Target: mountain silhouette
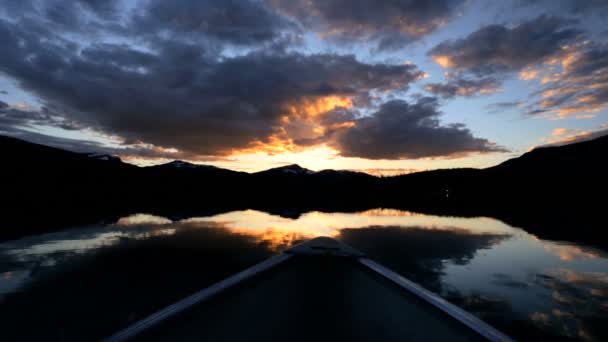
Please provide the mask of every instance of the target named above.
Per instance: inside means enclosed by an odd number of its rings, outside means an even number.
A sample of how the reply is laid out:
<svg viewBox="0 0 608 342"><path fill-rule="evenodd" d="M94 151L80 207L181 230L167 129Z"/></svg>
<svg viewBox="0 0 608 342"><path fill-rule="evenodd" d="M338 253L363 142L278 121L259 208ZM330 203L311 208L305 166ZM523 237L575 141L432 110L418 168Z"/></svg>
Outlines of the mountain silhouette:
<svg viewBox="0 0 608 342"><path fill-rule="evenodd" d="M7 227L0 230L0 238L8 238L65 226L67 216L73 225L111 219L135 212L151 212L170 217L208 214L241 209L256 209L291 217L310 210L350 211L381 207L413 210L430 213L466 216L484 215L500 218L511 224L530 227L558 239L563 237L564 230L551 228L556 225L570 224L577 233L593 234L607 189L605 156L608 149L608 136L562 146L540 147L496 166L484 169L443 169L389 177L378 177L359 172L335 170L312 171L295 164L275 168L251 174L205 165L200 165L178 160L156 166L140 167L125 163L113 156L71 152L0 135L0 150L3 161L0 174L5 184L0 203L5 208Z"/></svg>
<svg viewBox="0 0 608 342"><path fill-rule="evenodd" d="M296 164L292 164L290 165L284 166L270 169L262 171L256 173L256 175L268 176L289 175L309 175L314 173L314 171L304 168Z"/></svg>
<svg viewBox="0 0 608 342"><path fill-rule="evenodd" d="M182 168L195 169L212 168L216 169L217 167L209 165L194 164L192 163L180 160L173 160L173 161L163 164L152 166L150 167L163 168L179 168L184 169Z"/></svg>

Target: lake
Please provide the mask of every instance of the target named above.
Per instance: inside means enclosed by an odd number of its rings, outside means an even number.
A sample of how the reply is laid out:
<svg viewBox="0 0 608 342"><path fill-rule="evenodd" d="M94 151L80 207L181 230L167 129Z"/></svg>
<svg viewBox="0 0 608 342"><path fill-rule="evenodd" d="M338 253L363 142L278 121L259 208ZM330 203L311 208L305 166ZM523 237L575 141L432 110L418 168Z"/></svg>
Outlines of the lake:
<svg viewBox="0 0 608 342"><path fill-rule="evenodd" d="M575 243L543 240L525 231L489 217L466 218L428 215L399 210L376 209L355 213L308 212L293 219L252 210L236 211L212 216L174 219L142 213L123 217L113 223L85 226L0 243L0 316L2 339L88 340L102 338L189 294L280 252L296 243L317 236L332 236L360 250L376 260L471 312L514 337L520 339L564 337L585 340L608 340L608 253L599 249Z"/></svg>

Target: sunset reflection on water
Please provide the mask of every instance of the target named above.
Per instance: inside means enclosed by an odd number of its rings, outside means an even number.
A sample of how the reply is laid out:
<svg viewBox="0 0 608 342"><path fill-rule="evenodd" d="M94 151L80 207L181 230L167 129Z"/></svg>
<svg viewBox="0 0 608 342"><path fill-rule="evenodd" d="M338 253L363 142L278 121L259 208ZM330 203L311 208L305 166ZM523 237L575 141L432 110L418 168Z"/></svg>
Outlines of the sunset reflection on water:
<svg viewBox="0 0 608 342"><path fill-rule="evenodd" d="M106 257L126 253L127 261L121 256L113 267L119 267L126 261L135 263L128 270L143 279L155 269L140 266L152 257L172 268L178 263L198 265L200 261L187 257L193 253L206 258L205 249L216 250L220 255L212 258L256 254L251 263L267 255L276 254L298 242L318 236L330 236L340 239L400 273L499 326L507 322L522 322L538 330L581 339L597 339L603 328L595 323L602 317L608 317L608 260L605 251L574 243L543 240L532 234L489 217L468 218L426 215L413 212L388 209L374 209L360 212L345 213L308 212L298 216L284 217L254 210L235 211L212 216L175 219L143 213L126 216L111 224L72 229L0 243L0 298L10 299L12 293L27 292L34 287L47 286L48 275L75 267L82 262L84 267L93 259L87 258L101 252ZM113 275L111 267L98 275L100 285L110 277L120 277L123 271ZM190 279L188 268L177 267L172 276ZM136 262L139 253L153 253ZM223 261L213 258L214 263ZM134 295L124 292L126 297Z"/></svg>

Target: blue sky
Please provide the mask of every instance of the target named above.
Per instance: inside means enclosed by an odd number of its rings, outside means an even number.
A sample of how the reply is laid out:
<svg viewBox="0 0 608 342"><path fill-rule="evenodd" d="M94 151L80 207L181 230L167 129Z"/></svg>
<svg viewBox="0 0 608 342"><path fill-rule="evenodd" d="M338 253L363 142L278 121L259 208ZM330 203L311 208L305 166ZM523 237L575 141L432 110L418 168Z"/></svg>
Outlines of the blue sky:
<svg viewBox="0 0 608 342"><path fill-rule="evenodd" d="M0 133L74 150L112 153L136 164L154 164L177 158L250 172L292 162L313 169L331 168L363 170L374 173L398 173L446 167L488 167L544 144L578 140L603 134L608 125L608 50L605 39L608 4L601 1L556 0L468 1L328 1L244 0L233 5L220 1L110 1L10 0L0 6L0 41L10 53L0 58Z"/></svg>

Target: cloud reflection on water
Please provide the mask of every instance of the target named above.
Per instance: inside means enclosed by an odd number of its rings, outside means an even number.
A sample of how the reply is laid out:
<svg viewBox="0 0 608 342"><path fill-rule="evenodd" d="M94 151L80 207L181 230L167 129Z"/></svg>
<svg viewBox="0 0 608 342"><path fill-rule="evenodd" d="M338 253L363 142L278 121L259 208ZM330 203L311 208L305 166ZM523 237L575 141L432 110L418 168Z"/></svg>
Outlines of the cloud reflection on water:
<svg viewBox="0 0 608 342"><path fill-rule="evenodd" d="M608 313L608 259L603 251L572 243L547 241L492 218L463 218L426 215L396 210L377 209L354 213L309 212L296 218L287 218L253 210L236 211L208 217L173 219L142 213L121 218L113 224L93 226L34 236L0 243L0 295L10 300L11 294L19 291L44 301L45 288L60 285L69 287L81 281L77 276L88 269L99 272L88 275L100 286L114 286L113 280L134 282L144 278L140 286L149 286L149 292L168 291L155 287L202 277L201 283L192 283L181 290L195 288L215 279L210 274L226 276L228 271L220 267L212 273L208 261L229 262L236 271L243 265L238 259L253 261L278 252L302 240L322 235L334 236L361 250L377 260L508 331L523 331L521 325L513 329L512 322L524 322L528 328L580 338L595 337L602 334L601 324L593 323ZM120 287L115 294L128 304L130 296L139 296ZM68 306L79 306L71 297L65 299ZM157 279L162 273L163 281Z"/></svg>

